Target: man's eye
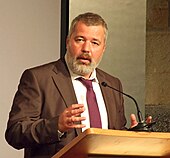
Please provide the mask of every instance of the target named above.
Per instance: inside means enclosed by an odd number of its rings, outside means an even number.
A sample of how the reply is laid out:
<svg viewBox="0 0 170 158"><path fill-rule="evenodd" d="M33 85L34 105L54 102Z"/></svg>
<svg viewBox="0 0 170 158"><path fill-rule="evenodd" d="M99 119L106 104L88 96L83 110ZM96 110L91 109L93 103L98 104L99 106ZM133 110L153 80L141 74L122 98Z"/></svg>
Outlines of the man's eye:
<svg viewBox="0 0 170 158"><path fill-rule="evenodd" d="M84 41L82 38L77 38L76 41L79 42Z"/></svg>
<svg viewBox="0 0 170 158"><path fill-rule="evenodd" d="M99 46L99 43L97 42L92 42L92 44Z"/></svg>

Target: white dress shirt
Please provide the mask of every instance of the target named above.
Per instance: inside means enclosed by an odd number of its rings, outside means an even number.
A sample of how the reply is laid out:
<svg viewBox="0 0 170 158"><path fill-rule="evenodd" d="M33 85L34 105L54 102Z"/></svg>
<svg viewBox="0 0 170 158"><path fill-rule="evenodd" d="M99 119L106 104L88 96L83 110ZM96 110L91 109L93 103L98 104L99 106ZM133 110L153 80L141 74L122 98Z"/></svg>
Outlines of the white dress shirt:
<svg viewBox="0 0 170 158"><path fill-rule="evenodd" d="M81 123L86 125L86 127L81 130L83 131L88 128L90 128L90 124L89 117L88 107L86 99L86 92L87 90L85 86L78 80L76 79L81 77L83 77L73 73L68 67L71 77L71 78L75 92L78 103L79 104L84 104L85 110L81 115L82 117L86 117L86 120L82 121L83 122ZM96 76L96 70L94 70L89 79L89 80L93 80L92 84L94 92L95 92L98 105L101 119L102 125L102 129L108 129L108 118L105 103L102 94L97 77Z"/></svg>

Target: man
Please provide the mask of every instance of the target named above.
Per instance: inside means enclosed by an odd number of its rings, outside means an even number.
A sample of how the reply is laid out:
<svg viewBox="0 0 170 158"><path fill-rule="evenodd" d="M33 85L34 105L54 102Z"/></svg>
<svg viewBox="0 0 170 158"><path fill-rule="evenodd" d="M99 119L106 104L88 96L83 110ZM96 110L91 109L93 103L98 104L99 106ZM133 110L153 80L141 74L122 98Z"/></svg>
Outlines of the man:
<svg viewBox="0 0 170 158"><path fill-rule="evenodd" d="M25 149L25 158L31 158L35 157L44 158L48 158L52 156L79 134L87 128L92 127L90 123L91 119L88 108L88 97L86 98L86 93L87 89L81 81L80 77L91 81L93 86L94 91L97 97L98 110L100 115L100 128L109 129L125 129L126 121L124 114L124 108L122 95L108 88L101 86L100 84L103 80L110 85L122 91L120 80L108 74L97 68L97 67L101 60L105 50L107 37L107 25L103 19L99 15L92 13L86 13L80 15L73 20L67 40L67 51L64 59L59 59L58 61L27 70L23 74L15 96L10 114L6 132L6 141L16 149ZM137 123L135 116L131 115L131 126L135 126Z"/></svg>

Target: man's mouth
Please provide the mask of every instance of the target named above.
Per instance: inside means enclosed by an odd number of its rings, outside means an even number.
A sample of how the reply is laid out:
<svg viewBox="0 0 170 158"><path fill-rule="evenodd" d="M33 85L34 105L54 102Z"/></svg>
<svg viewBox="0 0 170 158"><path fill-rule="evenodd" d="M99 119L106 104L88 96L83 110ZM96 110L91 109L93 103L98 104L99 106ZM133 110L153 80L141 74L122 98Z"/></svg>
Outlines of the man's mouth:
<svg viewBox="0 0 170 158"><path fill-rule="evenodd" d="M91 63L91 57L88 55L80 55L77 59L84 64L86 64L86 65L90 63Z"/></svg>

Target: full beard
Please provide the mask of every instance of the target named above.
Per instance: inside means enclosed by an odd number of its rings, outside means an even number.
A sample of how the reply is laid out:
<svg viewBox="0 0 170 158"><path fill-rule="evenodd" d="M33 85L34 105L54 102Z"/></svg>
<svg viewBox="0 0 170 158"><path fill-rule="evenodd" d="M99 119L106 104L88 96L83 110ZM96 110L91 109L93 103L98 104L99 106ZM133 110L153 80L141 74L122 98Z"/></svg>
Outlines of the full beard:
<svg viewBox="0 0 170 158"><path fill-rule="evenodd" d="M96 67L97 67L99 62L97 63L93 60L89 54L90 53L84 53L77 57L70 56L72 55L68 52L67 53L67 59L68 65L72 72L78 75L87 75L93 72ZM86 62L86 64L81 61L82 60L80 59L87 60L88 64Z"/></svg>

